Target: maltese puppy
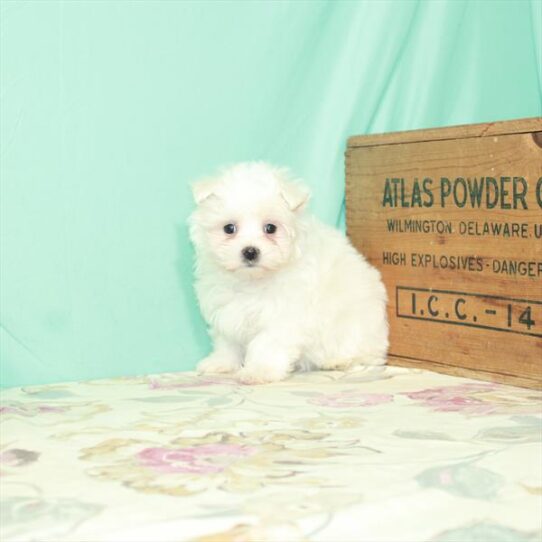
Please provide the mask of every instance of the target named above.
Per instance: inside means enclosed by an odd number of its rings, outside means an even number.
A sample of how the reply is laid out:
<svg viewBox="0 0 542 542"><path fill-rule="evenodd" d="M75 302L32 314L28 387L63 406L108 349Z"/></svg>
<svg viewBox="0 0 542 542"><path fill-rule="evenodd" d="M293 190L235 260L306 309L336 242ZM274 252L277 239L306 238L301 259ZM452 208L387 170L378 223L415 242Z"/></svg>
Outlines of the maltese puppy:
<svg viewBox="0 0 542 542"><path fill-rule="evenodd" d="M385 363L388 344L388 328L386 316L386 292L378 271L359 254L342 234L304 213L310 192L305 186L290 177L288 171L259 162L239 164L224 170L217 176L196 182L192 188L197 207L190 218L190 234L196 250L195 286L202 313L209 326L215 350L197 366L200 373L237 373L240 382L255 384L282 380L296 368L311 368L344 370L356 364L377 365Z"/></svg>

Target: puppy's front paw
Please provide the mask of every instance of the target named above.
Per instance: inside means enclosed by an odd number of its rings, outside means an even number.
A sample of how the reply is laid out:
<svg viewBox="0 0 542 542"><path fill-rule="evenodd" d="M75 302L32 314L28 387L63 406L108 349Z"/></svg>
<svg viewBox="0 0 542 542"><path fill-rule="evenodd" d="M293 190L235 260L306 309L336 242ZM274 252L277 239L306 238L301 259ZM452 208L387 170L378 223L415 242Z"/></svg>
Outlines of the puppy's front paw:
<svg viewBox="0 0 542 542"><path fill-rule="evenodd" d="M244 384L261 384L281 381L287 377L288 373L270 364L270 365L259 364L256 366L245 366L237 373L237 377L240 382Z"/></svg>
<svg viewBox="0 0 542 542"><path fill-rule="evenodd" d="M239 364L238 360L226 355L216 352L214 352L197 364L197 372L200 374L222 374L235 372L239 368Z"/></svg>

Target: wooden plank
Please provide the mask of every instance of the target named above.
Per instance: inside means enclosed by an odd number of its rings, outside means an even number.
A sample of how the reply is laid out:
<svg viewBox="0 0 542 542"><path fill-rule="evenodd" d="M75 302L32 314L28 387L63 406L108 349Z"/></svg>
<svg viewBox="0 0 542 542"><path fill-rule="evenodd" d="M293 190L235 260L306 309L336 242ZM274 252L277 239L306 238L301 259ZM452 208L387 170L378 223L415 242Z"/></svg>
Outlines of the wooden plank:
<svg viewBox="0 0 542 542"><path fill-rule="evenodd" d="M467 378L523 387L538 390L542 390L542 382L539 380L526 378L513 375L467 369L460 367L456 367L425 360L420 360L390 356L388 364L392 365L410 368L420 369Z"/></svg>
<svg viewBox="0 0 542 542"><path fill-rule="evenodd" d="M508 134L542 131L542 117L536 117L509 121L503 121L429 129L416 130L379 134L373 134L352 136L348 140L348 148L410 143L415 142L445 140L450 139L461 139L496 136Z"/></svg>
<svg viewBox="0 0 542 542"><path fill-rule="evenodd" d="M450 139L433 139L418 131L419 140L387 145L359 146L348 149L346 155L346 203L347 231L353 243L381 272L389 293L390 354L405 359L414 359L427 366L448 367L450 371L473 371L524 384L542 383L542 151L540 134L519 131L526 121L509 122L510 134L500 122L499 135ZM465 128L457 133L475 133Z"/></svg>

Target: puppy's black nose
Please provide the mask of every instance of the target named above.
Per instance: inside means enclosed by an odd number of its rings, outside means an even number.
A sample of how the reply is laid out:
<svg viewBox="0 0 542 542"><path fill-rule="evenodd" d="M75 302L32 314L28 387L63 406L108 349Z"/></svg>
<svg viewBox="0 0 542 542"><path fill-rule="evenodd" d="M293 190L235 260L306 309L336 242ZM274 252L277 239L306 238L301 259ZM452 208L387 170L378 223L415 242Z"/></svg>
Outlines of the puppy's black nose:
<svg viewBox="0 0 542 542"><path fill-rule="evenodd" d="M255 247L249 246L250 247L245 247L242 251L243 258L248 261L252 262L256 260L257 260L258 257L260 253L259 249Z"/></svg>

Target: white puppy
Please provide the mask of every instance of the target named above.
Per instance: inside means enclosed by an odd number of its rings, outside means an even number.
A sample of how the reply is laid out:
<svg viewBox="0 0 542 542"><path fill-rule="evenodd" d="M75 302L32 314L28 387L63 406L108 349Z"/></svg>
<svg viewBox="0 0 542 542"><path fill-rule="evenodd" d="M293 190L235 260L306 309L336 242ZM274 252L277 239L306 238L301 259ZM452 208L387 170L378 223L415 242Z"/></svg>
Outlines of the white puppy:
<svg viewBox="0 0 542 542"><path fill-rule="evenodd" d="M386 317L386 292L379 273L354 249L343 235L303 212L310 193L305 186L291 179L287 171L259 162L237 164L216 176L193 184L193 192L197 207L190 218L190 234L196 250L196 291L203 315L210 327L215 350L197 366L201 373L238 373L239 380L245 383L261 383L282 380L295 368L345 369L354 364L376 365L385 363L388 344L388 327Z"/></svg>

